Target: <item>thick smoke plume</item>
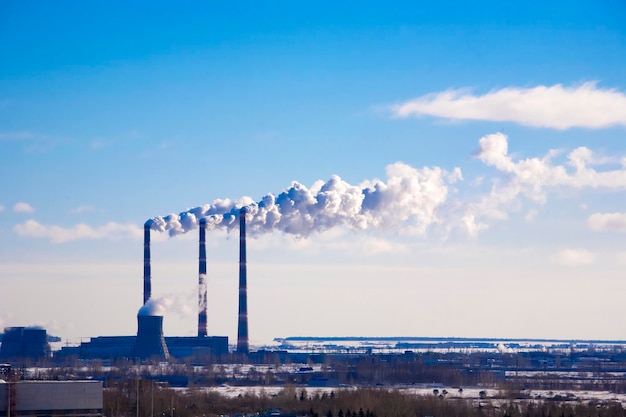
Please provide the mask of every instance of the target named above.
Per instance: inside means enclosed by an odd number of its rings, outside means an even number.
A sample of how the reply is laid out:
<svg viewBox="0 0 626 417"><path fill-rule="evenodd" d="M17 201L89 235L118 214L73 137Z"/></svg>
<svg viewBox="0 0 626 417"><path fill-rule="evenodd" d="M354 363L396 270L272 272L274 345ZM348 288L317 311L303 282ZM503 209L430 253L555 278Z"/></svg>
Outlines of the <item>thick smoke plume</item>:
<svg viewBox="0 0 626 417"><path fill-rule="evenodd" d="M278 231L303 238L314 232L320 232L339 226L344 226L354 229L402 230L411 233L424 234L429 226L440 221L437 211L446 200L450 184L462 179L461 171L457 167L450 173L438 167L417 169L403 163L396 163L386 167L387 182L376 180L367 181L358 186L350 184L335 175L326 182L318 181L310 189L296 181L278 195L268 194L257 202L248 197L235 202L230 200L220 200L176 214L153 218L150 223L153 230L167 232L172 236L187 232L197 227L201 218L207 218L207 230L237 228L240 207L247 207L247 220L248 232L252 235Z"/></svg>

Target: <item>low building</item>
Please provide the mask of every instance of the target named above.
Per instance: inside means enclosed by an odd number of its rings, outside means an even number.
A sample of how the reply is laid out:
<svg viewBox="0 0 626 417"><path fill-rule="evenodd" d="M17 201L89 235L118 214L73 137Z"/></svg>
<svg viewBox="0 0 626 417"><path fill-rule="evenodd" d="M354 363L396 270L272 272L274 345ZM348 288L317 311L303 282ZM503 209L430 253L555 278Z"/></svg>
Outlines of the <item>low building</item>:
<svg viewBox="0 0 626 417"><path fill-rule="evenodd" d="M103 415L103 385L101 381L24 381L8 382L0 379L0 417L9 416L24 416L43 415L51 417L61 416L84 417L99 417Z"/></svg>
<svg viewBox="0 0 626 417"><path fill-rule="evenodd" d="M4 333L2 337L2 343L0 346L0 358L5 360L8 359L38 359L50 357L51 351L46 330L38 327L9 327L4 329Z"/></svg>
<svg viewBox="0 0 626 417"><path fill-rule="evenodd" d="M76 356L82 359L103 359L107 360L123 358L133 359L133 348L135 344L136 336L103 336L92 338L87 342L82 342L78 347L63 347L57 354L58 357ZM224 336L209 336L207 337L166 337L164 338L170 357L178 359L185 359L189 358L201 360L206 359L213 361L217 360L221 357L228 354L228 337Z"/></svg>

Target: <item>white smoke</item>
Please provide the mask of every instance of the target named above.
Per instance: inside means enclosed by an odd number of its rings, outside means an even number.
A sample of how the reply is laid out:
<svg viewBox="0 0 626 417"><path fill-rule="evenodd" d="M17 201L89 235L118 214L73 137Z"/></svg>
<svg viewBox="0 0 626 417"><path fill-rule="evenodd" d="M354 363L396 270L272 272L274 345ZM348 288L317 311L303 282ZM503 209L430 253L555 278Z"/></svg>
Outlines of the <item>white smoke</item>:
<svg viewBox="0 0 626 417"><path fill-rule="evenodd" d="M438 167L417 169L403 163L396 163L386 167L387 182L376 180L367 181L360 185L351 185L334 174L326 183L318 181L310 189L296 181L278 195L268 194L257 202L246 196L239 201L219 200L176 214L153 218L147 222L154 231L167 232L172 236L187 232L197 227L201 218L207 218L207 231L218 228L229 230L238 226L239 209L243 207L248 208L246 218L248 231L251 235L279 231L299 237L305 237L314 232L321 232L339 226L345 226L357 230L371 229L393 230L416 234L424 234L428 227L441 221L438 211L446 201L450 184L463 179L459 167L449 172Z"/></svg>
<svg viewBox="0 0 626 417"><path fill-rule="evenodd" d="M549 151L542 157L517 158L509 153L507 136L501 132L484 136L479 141L479 149L475 157L486 165L494 168L499 172L492 181L492 187L489 193L480 196L477 202L468 203L462 226L469 235L475 235L489 226L480 219L505 220L511 211L519 211L523 197L537 204L544 204L550 192L557 190L569 190L576 191L588 189L602 189L620 191L626 190L626 162L623 158L619 160L598 155L586 147L578 147L565 155L565 161L558 163L554 160L561 152L553 149ZM596 216L590 220L591 227L601 228L600 222L606 222L606 218L601 219ZM604 170L596 168L604 166L612 167ZM619 161L620 167L615 170L615 166Z"/></svg>
<svg viewBox="0 0 626 417"><path fill-rule="evenodd" d="M137 314L139 316L164 316L168 313L172 313L182 318L190 317L194 313L193 309L189 307L189 302L195 294L195 290L192 294L186 294L172 293L157 297L150 298L139 310Z"/></svg>
<svg viewBox="0 0 626 417"><path fill-rule="evenodd" d="M199 274L199 287L198 302L198 306L200 310L204 310L207 306L207 284L206 282L207 278L206 274Z"/></svg>
<svg viewBox="0 0 626 417"><path fill-rule="evenodd" d="M173 302L169 297L162 297L158 298L152 298L148 299L144 305L140 308L137 314L139 316L164 316L165 312L170 308Z"/></svg>

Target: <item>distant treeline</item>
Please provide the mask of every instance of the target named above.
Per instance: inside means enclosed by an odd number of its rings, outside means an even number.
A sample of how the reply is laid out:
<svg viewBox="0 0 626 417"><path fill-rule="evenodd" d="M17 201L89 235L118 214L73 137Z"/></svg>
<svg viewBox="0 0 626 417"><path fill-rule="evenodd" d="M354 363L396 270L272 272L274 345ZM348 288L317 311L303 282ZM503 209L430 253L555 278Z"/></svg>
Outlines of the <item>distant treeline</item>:
<svg viewBox="0 0 626 417"><path fill-rule="evenodd" d="M570 344L591 345L595 344L618 345L626 345L626 340L600 340L568 339L522 338L488 338L480 337L476 338L462 337L411 337L407 336L391 337L376 337L342 336L320 337L312 336L292 336L281 338L275 338L274 341L279 342L373 342L377 341L390 342L432 342L436 341L451 342L489 342L500 343L507 342L518 343L522 342L545 343Z"/></svg>
<svg viewBox="0 0 626 417"><path fill-rule="evenodd" d="M189 417L201 416L266 415L268 409L280 409L282 415L317 417L529 417L625 417L626 413L621 404L614 402L550 401L518 400L506 398L474 400L458 398L448 398L443 395L412 395L393 390L379 389L342 389L322 394L318 392L311 394L304 388L286 387L275 396L262 392L258 394L249 392L234 398L223 396L214 391L203 389L192 389L181 391L159 388L155 389L149 380L133 381L107 389L104 398L104 414L109 417L131 416L147 417L151 415Z"/></svg>

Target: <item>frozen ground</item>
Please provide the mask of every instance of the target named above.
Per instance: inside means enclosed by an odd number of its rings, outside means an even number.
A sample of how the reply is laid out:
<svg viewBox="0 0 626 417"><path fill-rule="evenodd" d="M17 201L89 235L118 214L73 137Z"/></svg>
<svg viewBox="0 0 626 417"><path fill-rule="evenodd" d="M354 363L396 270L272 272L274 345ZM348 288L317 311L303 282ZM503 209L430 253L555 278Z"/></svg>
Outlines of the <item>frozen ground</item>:
<svg viewBox="0 0 626 417"><path fill-rule="evenodd" d="M422 384L411 386L384 387L380 389L394 389L408 394L428 396L443 394L446 399L468 399L478 401L492 401L496 403L509 401L502 398L505 393L496 389L487 389L479 387L462 387L462 391L458 391L460 387L447 387L440 384ZM581 401L586 402L591 401L604 402L618 402L626 407L626 394L617 394L606 391L568 391L526 390L521 392L527 398L523 400L532 401L555 400L576 402ZM229 397L234 397L248 394L273 396L279 393L285 387L269 387L265 386L253 387L241 387L226 385L216 387L206 388L206 390L216 392ZM309 396L343 390L348 389L356 389L356 387L315 388L304 386L293 386L298 394L303 388ZM485 397L481 399L481 394L484 390Z"/></svg>

